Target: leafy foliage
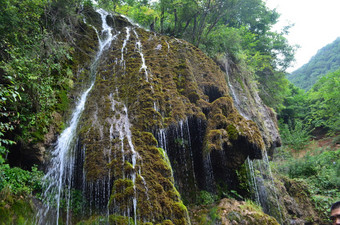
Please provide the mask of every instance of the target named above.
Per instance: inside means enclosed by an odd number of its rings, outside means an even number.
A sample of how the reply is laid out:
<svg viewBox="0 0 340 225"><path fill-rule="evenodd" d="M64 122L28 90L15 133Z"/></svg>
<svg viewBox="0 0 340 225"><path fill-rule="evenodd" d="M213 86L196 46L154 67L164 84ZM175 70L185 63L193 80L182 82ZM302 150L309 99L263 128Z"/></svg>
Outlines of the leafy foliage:
<svg viewBox="0 0 340 225"><path fill-rule="evenodd" d="M290 123L288 124L284 124L280 121L280 134L284 145L288 146L296 150L300 150L303 149L310 140L311 136L310 134L310 130L306 129L303 124L301 120L296 120L294 124Z"/></svg>
<svg viewBox="0 0 340 225"><path fill-rule="evenodd" d="M340 70L328 74L319 79L316 83L307 93L291 84L289 87L289 94L285 97L283 107L279 112L280 132L283 139L283 143L288 145L296 149L301 149L310 137L311 131L317 128L327 131L329 135L333 135L339 132L340 122L340 116L339 112L340 104Z"/></svg>
<svg viewBox="0 0 340 225"><path fill-rule="evenodd" d="M11 168L10 168L8 164L2 164L4 165L0 165L0 192L5 188L9 189L12 194L17 195L22 195L26 196L30 194L34 191L41 191L41 179L43 175L43 171L38 171L36 166L32 167L31 171L24 170L17 167Z"/></svg>
<svg viewBox="0 0 340 225"><path fill-rule="evenodd" d="M32 167L32 171L23 170L17 167L11 169L8 164L1 164L0 167L0 220L1 224L34 224L35 212L33 211L34 207L30 199L32 195L41 192L41 180L43 173L37 170L37 167Z"/></svg>
<svg viewBox="0 0 340 225"><path fill-rule="evenodd" d="M69 53L73 50L68 43L59 40L66 37L65 20L71 17L61 14L71 11L75 11L74 7L79 6L80 1L56 1L36 0L30 1L6 0L2 0L0 6L1 10L0 19L1 23L0 28L0 88L0 163L4 163L4 157L7 153L9 148L18 141L26 143L32 143L41 140L53 118L52 114L54 110L60 109L59 105L64 104L65 100L61 98L65 90L69 88L69 81L73 75L66 63L60 62L66 62L72 59ZM63 30L60 33L58 29ZM77 18L72 14L73 18Z"/></svg>
<svg viewBox="0 0 340 225"><path fill-rule="evenodd" d="M315 127L323 127L329 129L331 133L337 133L340 129L340 81L340 69L323 77L319 79L316 83L308 93L308 99L309 112L307 115L307 119L308 123Z"/></svg>
<svg viewBox="0 0 340 225"><path fill-rule="evenodd" d="M279 112L279 117L281 120L281 124L295 124L296 119L297 120L303 120L305 117L308 111L307 102L307 96L305 92L302 89L298 88L291 83L289 85L287 94L284 99L283 106L284 106Z"/></svg>
<svg viewBox="0 0 340 225"><path fill-rule="evenodd" d="M25 198L42 190L40 181L43 173L34 166L30 172L16 167L11 168L9 164L5 164L7 155L16 144L20 145L21 151L25 151L25 146L42 140L44 134L47 133L49 124L53 121L52 113L57 109L62 112L60 107L65 101L63 94L70 87L69 82L73 75L67 62L72 59L70 55L72 50L70 44L63 42L69 38L65 24L70 24L80 19L69 12L76 12L75 8L82 2L77 0L67 1L25 0L0 0L0 197L0 216L5 224L24 224L23 215L17 212L17 208L29 208L28 202ZM68 12L70 16L61 15ZM69 17L73 18L72 22Z"/></svg>
<svg viewBox="0 0 340 225"><path fill-rule="evenodd" d="M217 196L207 191L203 190L201 192L200 190L198 197L197 196L197 201L196 203L200 205L206 205L211 204L215 202L217 198Z"/></svg>
<svg viewBox="0 0 340 225"><path fill-rule="evenodd" d="M5 147L9 145L15 144L15 142L9 139L5 138L4 137L6 132L12 131L14 129L14 125L13 123L15 120L16 116L15 112L11 112L7 110L7 105L14 102L21 98L17 90L17 86L13 85L13 78L9 76L7 78L7 84L3 83L0 83L0 118L5 118L2 120L0 120L0 165L5 162L3 156L8 153L8 149Z"/></svg>
<svg viewBox="0 0 340 225"><path fill-rule="evenodd" d="M312 149L307 154L300 158L294 158L293 155L289 154L289 149L285 148L280 148L280 153L276 153L275 157L277 166L280 173L290 177L290 178L302 180L306 182L312 194L312 199L315 205L315 208L319 211L322 218L328 218L330 205L340 198L340 194L339 190L340 184L340 149L334 150L326 148L318 148Z"/></svg>

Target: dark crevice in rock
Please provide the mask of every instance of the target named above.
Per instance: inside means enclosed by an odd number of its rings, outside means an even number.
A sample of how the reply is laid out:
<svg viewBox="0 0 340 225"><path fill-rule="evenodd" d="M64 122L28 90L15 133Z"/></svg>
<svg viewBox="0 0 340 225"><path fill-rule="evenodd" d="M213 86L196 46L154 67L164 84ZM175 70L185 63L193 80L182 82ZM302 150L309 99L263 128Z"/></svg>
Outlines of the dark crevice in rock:
<svg viewBox="0 0 340 225"><path fill-rule="evenodd" d="M204 93L209 97L209 101L210 103L223 96L223 93L217 88L219 87L211 86L206 86L204 89Z"/></svg>
<svg viewBox="0 0 340 225"><path fill-rule="evenodd" d="M95 180L89 181L85 179L87 172L84 167L85 155L86 150L82 144L81 139L79 138L74 148L75 160L73 166L74 167L73 172L72 180L69 181L68 185L71 189L73 193L77 194L77 192L83 194L84 198L80 203L86 204L87 208L100 213L104 213L106 212L113 185L113 177L109 177L109 173L104 177Z"/></svg>
<svg viewBox="0 0 340 225"><path fill-rule="evenodd" d="M35 165L41 166L42 164L42 160L45 149L45 147L41 144L33 146L27 147L29 146L25 146L20 142L14 146L11 146L10 151L7 157L8 163L13 167L19 167L23 169L30 170L34 164Z"/></svg>

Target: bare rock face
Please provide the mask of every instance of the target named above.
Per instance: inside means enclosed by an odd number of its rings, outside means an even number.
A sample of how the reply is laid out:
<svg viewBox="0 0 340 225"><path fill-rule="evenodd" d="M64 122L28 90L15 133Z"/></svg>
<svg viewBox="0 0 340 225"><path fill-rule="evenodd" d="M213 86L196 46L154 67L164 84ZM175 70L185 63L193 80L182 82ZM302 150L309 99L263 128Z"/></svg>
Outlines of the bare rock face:
<svg viewBox="0 0 340 225"><path fill-rule="evenodd" d="M242 116L255 122L257 125L260 131L268 153L268 155L272 155L275 147L281 146L281 141L278 129L276 115L274 111L263 103L257 91L257 84L248 77L254 76L248 71L242 71L230 60L226 57L217 60L217 62L225 73L228 83L230 93L233 98L235 106L239 111Z"/></svg>

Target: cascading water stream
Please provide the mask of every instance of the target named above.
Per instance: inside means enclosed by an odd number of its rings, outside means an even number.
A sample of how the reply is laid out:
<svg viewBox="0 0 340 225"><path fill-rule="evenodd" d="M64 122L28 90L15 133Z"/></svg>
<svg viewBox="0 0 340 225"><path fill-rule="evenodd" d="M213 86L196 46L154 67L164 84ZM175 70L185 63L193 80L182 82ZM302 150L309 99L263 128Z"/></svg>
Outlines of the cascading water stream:
<svg viewBox="0 0 340 225"><path fill-rule="evenodd" d="M253 187L253 199L255 199L256 203L260 205L259 193L256 180L254 167L253 162L253 161L249 159L249 157L248 156L246 163L247 161L247 170L249 185L252 189Z"/></svg>
<svg viewBox="0 0 340 225"><path fill-rule="evenodd" d="M43 194L44 200L48 202L46 207L38 214L39 224L47 224L54 223L58 225L59 221L61 202L62 198L66 198L68 201L67 206L68 204L66 224L69 224L70 216L69 214L70 188L72 184L72 179L74 167L75 156L74 149L76 142L76 134L79 121L83 111L84 111L86 101L89 93L93 88L95 81L97 67L101 56L103 54L104 50L108 48L115 37L112 36L112 29L106 22L107 12L99 8L97 11L101 16L102 20L102 31L100 35L97 31L99 45L99 49L93 62L90 69L90 78L91 82L88 88L82 93L80 98L72 115L69 125L61 134L58 138L56 145L52 153L52 159L51 159L48 171L44 177L44 184L47 186ZM55 218L48 218L49 214L55 214ZM54 207L50 206L55 203Z"/></svg>
<svg viewBox="0 0 340 225"><path fill-rule="evenodd" d="M227 82L229 89L232 92L229 94L233 95L231 97L233 98L234 102L235 105L238 110L239 114L245 118L245 119L250 120L248 116L243 113L243 111L240 106L240 101L231 82L230 79L229 71L228 66L227 62L225 68L226 68L226 72Z"/></svg>
<svg viewBox="0 0 340 225"><path fill-rule="evenodd" d="M124 40L123 45L121 51L121 57L120 62L121 66L123 66L125 71L126 68L124 67L126 66L125 64L124 55L124 51L127 51L126 47L128 40L129 42L130 36L130 28L128 27L126 27L126 38Z"/></svg>
<svg viewBox="0 0 340 225"><path fill-rule="evenodd" d="M123 165L127 159L125 158L126 150L124 143L125 138L131 154L131 162L133 171L129 174L133 183L134 195L132 202L133 202L134 220L136 225L137 223L137 193L135 184L137 175L135 170L136 168L137 159L140 157L136 151L132 139L132 134L130 129L131 125L129 121L128 112L127 107L122 103L114 99L113 94L110 94L111 107L112 111L119 115L118 118L116 117L111 126L112 128L110 133L114 134L113 133L113 129L117 131L120 142L121 151L122 155L122 159ZM123 172L123 179L126 176ZM122 109L118 111L116 108ZM114 129L113 128L113 124L115 124Z"/></svg>
<svg viewBox="0 0 340 225"><path fill-rule="evenodd" d="M251 161L248 157L247 161L248 171L248 178L250 187L253 189L253 197L256 202L263 207L264 212L274 217L282 224L283 222L283 218L280 206L280 203L270 167L268 157L265 150L262 155L263 155L263 160L259 160ZM273 211L274 207L278 211ZM259 173L256 172L258 169ZM271 204L272 206L267 205Z"/></svg>
<svg viewBox="0 0 340 225"><path fill-rule="evenodd" d="M136 31L134 30L133 30L136 37L137 38L136 47L141 57L142 63L140 70L140 71L144 70L146 78L147 83L149 80L149 75L147 69L148 69L145 63L145 60L144 55L142 51L142 47L141 42L139 39L139 37Z"/></svg>

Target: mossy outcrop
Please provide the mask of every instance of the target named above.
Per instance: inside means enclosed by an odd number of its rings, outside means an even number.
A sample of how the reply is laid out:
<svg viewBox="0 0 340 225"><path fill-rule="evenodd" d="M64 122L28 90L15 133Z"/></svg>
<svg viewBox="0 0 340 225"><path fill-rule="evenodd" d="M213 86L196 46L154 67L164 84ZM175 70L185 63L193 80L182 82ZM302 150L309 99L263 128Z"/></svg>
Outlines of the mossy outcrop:
<svg viewBox="0 0 340 225"><path fill-rule="evenodd" d="M284 221L284 224L309 224L313 225L320 224L327 224L328 222L323 221L319 213L315 210L314 205L312 201L312 195L308 186L308 184L302 181L287 178L287 177L280 176L278 178L279 182L277 182L279 200L282 204Z"/></svg>
<svg viewBox="0 0 340 225"><path fill-rule="evenodd" d="M34 218L35 214L34 212L35 208L33 203L33 199L29 197L24 198L23 196L19 196L13 195L10 191L5 188L0 192L0 223L3 224L34 224Z"/></svg>
<svg viewBox="0 0 340 225"><path fill-rule="evenodd" d="M211 205L207 205L194 208L191 209L190 214L192 225L212 224L233 225L241 224L256 225L279 225L276 219L264 213L261 208L254 203L249 201L246 202L242 201L238 201L234 199L228 199L224 198L217 203Z"/></svg>
<svg viewBox="0 0 340 225"><path fill-rule="evenodd" d="M195 202L200 189L215 193L221 186L235 190L238 185L237 170L244 162L247 157L251 159L260 159L266 146L264 139L256 123L240 115L229 92L225 74L216 63L197 48L185 41L156 34L130 24L125 18L117 16L106 16L106 22L112 26L112 41L92 68L89 63L95 56L97 37L95 29L100 30L99 16L94 12L88 11L86 21L83 26L84 37L78 40L79 49L75 51L72 69L76 79L72 96L76 97L76 91L88 86L92 78L96 80L89 94L79 125L77 142L75 148L75 167L71 185L73 189L81 190L84 196L84 212L90 212L94 215L87 222L105 220L119 224L134 222L139 224L190 224L186 205Z"/></svg>
<svg viewBox="0 0 340 225"><path fill-rule="evenodd" d="M234 101L235 107L237 108L241 115L255 122L260 131L268 153L268 155L272 155L275 147L281 146L281 141L278 129L277 121L276 116L274 110L265 105L261 99L258 92L258 88L256 82L252 78L254 75L252 71L248 69L245 65L239 65L232 62L233 61L226 56L217 58L216 61L217 63L225 73L228 84L229 89Z"/></svg>
<svg viewBox="0 0 340 225"><path fill-rule="evenodd" d="M239 224L260 225L264 224L269 225L277 225L279 224L276 219L268 215L264 214L260 208L252 203L244 202L239 202L235 200L231 199L222 199L218 206L219 208L219 212L221 219L221 224L227 225L231 224L235 224L235 225Z"/></svg>
<svg viewBox="0 0 340 225"><path fill-rule="evenodd" d="M276 174L273 176L270 171L264 169L269 167L268 163L257 162L256 168L258 169L253 176L252 180L256 183L255 196L256 201L261 205L263 212L276 218L279 223L283 225L304 224L308 224L312 225L317 224L327 224L328 222L323 221L320 214L316 211L315 204L312 199L313 199L308 184L300 180L290 179L284 176Z"/></svg>

